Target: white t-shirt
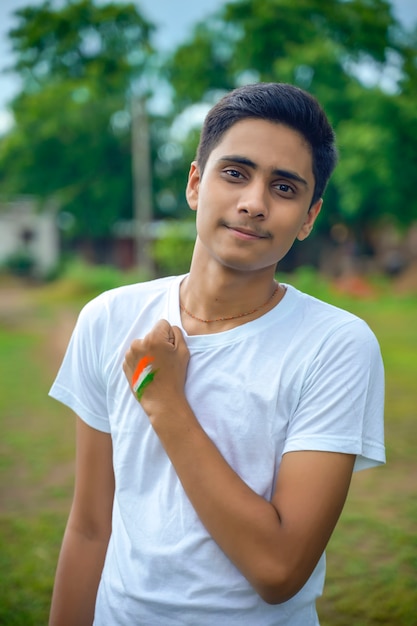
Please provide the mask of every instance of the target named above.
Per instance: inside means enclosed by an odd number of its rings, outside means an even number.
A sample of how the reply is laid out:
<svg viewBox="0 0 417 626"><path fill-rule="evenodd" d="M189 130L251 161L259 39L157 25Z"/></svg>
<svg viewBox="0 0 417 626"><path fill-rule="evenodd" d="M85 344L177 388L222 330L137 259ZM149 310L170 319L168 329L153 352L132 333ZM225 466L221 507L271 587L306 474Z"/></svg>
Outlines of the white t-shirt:
<svg viewBox="0 0 417 626"><path fill-rule="evenodd" d="M113 512L113 528L96 604L95 626L313 626L318 624L314 600L322 593L325 573L324 554L307 583L291 600L277 606L264 603L205 530L188 499L169 460L139 403L134 399L122 370L124 356L133 339L144 336L161 317L182 328L178 300L181 276L122 287L103 294L86 305L79 318L58 376L49 394L69 406L90 426L112 434L116 487ZM298 450L318 450L357 454L355 470L384 463L383 422L383 366L377 341L366 324L353 315L304 294L289 285L280 304L256 320L218 334L188 336L183 330L190 353L185 392L195 415L232 468L257 493L270 501L283 453Z"/></svg>

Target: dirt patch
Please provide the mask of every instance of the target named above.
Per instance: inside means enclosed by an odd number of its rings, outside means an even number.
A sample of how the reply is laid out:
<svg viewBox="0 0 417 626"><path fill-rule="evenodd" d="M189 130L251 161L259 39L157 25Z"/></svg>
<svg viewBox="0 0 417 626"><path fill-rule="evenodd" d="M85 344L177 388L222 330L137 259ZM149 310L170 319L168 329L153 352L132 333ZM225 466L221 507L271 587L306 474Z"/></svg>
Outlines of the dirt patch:
<svg viewBox="0 0 417 626"><path fill-rule="evenodd" d="M11 324L15 325L23 320L29 315L33 313L34 307L32 300L32 294L30 288L17 284L13 285L1 286L0 289L0 323L7 325Z"/></svg>
<svg viewBox="0 0 417 626"><path fill-rule="evenodd" d="M417 295L417 261L408 266L400 275L394 282L394 292L398 294L405 295Z"/></svg>
<svg viewBox="0 0 417 626"><path fill-rule="evenodd" d="M18 399L9 413L2 414L2 427L5 433L2 444L4 454L0 492L0 509L2 514L34 513L41 510L68 511L74 476L74 423L71 412L58 405L54 406L54 401L48 398L48 389L60 365L77 318L78 312L74 308L54 303L52 307L45 307L39 299L40 288L17 283L4 285L0 283L0 326L4 331L19 335L27 332L40 338L36 343L36 367L42 368L40 398L32 404L22 397L22 405Z"/></svg>
<svg viewBox="0 0 417 626"><path fill-rule="evenodd" d="M67 309L63 309L58 311L55 319L53 325L49 327L48 331L45 336L44 349L45 358L49 365L52 372L55 373L60 365L64 356L65 352L77 319L77 315L74 311Z"/></svg>

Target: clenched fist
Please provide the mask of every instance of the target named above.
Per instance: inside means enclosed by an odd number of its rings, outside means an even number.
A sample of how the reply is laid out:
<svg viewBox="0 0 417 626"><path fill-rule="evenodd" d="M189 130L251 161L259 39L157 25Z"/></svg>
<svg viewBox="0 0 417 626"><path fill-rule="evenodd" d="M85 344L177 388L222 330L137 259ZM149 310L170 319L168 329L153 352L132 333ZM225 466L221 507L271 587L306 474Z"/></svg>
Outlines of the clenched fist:
<svg viewBox="0 0 417 626"><path fill-rule="evenodd" d="M133 393L140 403L152 422L162 416L166 416L171 408L185 401L184 388L189 357L189 352L180 328L171 326L167 320L160 320L144 338L134 340L126 354L123 369ZM141 382L138 394L134 389L132 380L133 376Z"/></svg>

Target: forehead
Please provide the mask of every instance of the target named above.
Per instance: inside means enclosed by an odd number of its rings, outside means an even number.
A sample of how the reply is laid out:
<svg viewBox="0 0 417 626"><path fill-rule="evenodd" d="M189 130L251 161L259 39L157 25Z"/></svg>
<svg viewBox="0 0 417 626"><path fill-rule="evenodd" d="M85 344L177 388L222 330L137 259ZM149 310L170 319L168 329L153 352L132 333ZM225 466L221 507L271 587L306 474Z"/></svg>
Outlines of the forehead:
<svg viewBox="0 0 417 626"><path fill-rule="evenodd" d="M266 170L287 169L298 173L306 179L314 180L312 164L312 154L310 145L300 133L285 125L265 120L248 118L240 121L229 128L210 154L207 165L212 165L227 156L239 156L247 158L254 162L260 168Z"/></svg>

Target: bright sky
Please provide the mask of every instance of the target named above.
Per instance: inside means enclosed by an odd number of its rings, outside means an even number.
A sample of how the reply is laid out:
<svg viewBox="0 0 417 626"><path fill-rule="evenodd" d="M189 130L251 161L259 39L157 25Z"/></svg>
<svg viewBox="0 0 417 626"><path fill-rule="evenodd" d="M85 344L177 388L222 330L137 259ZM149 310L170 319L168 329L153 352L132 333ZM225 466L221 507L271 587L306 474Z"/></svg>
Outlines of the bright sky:
<svg viewBox="0 0 417 626"><path fill-rule="evenodd" d="M169 50L184 40L194 24L213 12L225 3L225 0L133 0L141 9L144 15L158 27L154 44L161 49ZM19 84L17 78L1 72L13 62L7 33L13 26L12 14L15 9L30 5L41 4L42 0L0 0L0 133L7 127L10 121L6 108L6 104L18 90ZM403 21L406 26L417 24L417 0L392 0L398 18Z"/></svg>

